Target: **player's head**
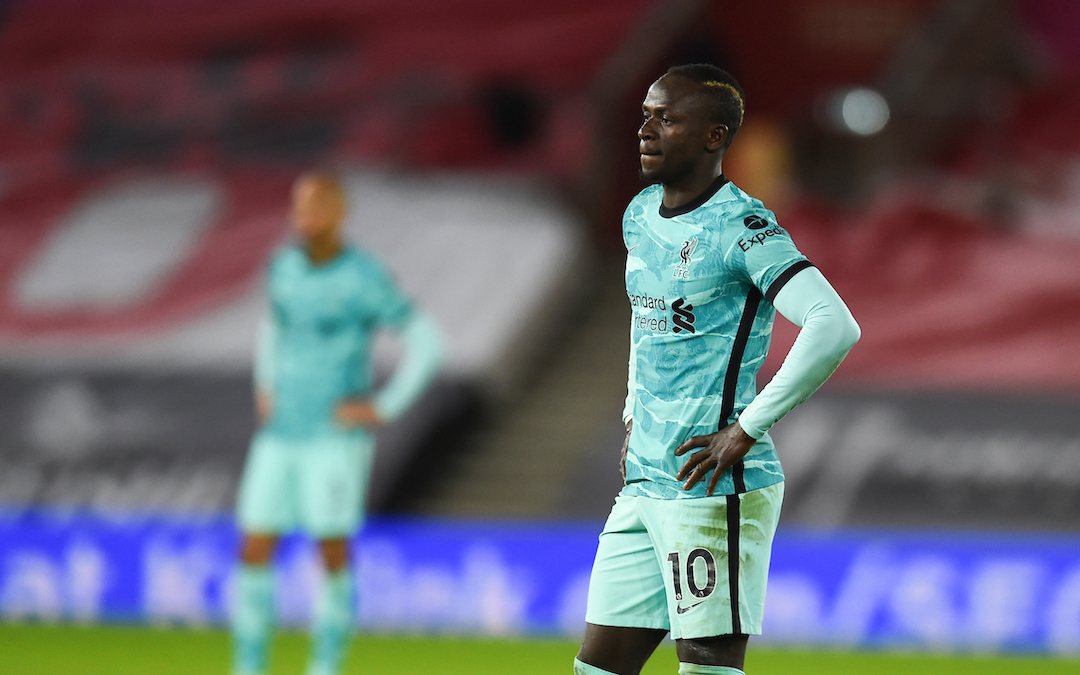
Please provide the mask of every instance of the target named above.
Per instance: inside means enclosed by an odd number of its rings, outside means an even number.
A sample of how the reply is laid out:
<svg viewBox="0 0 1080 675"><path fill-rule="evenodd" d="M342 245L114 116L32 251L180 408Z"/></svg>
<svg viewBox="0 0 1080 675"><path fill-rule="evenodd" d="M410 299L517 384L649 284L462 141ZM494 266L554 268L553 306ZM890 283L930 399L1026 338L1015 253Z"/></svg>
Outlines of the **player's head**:
<svg viewBox="0 0 1080 675"><path fill-rule="evenodd" d="M666 183L673 182L705 165L713 166L719 163L742 122L744 107L744 96L741 87L731 75L717 67L704 64L690 64L671 68L651 86L642 105L644 120L639 132L639 149L641 153L641 174L644 179Z"/></svg>
<svg viewBox="0 0 1080 675"><path fill-rule="evenodd" d="M338 179L331 174L322 172L310 172L302 175L294 182L292 193L292 217L294 228L303 239L310 240L336 234L345 215L345 201L344 192Z"/></svg>

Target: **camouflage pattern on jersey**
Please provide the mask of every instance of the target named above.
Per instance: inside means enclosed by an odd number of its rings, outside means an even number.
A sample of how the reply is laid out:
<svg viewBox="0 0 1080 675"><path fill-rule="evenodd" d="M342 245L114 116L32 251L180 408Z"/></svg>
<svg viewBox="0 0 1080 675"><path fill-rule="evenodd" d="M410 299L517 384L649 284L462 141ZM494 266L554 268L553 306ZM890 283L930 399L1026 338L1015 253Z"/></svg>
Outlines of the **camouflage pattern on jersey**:
<svg viewBox="0 0 1080 675"><path fill-rule="evenodd" d="M622 493L666 499L705 496L706 480L686 491L674 477L686 458L673 455L676 448L691 436L707 435L735 421L756 394L756 377L768 350L775 312L770 300L793 272L809 264L770 210L722 177L698 207L662 214L662 187L654 184L632 199L623 217L623 232L627 250L626 287L632 310L630 376L626 415L634 420L626 466L627 484ZM783 480L783 473L772 441L767 434L756 443L741 464L724 473L714 494L731 494L762 488Z"/></svg>
<svg viewBox="0 0 1080 675"><path fill-rule="evenodd" d="M370 351L374 334L380 327L402 327L412 315L412 307L381 262L370 255L354 248L345 248L336 258L316 266L300 247L287 247L271 261L269 277L270 320L266 330L270 336L262 341L256 357L256 386L274 393L273 415L265 431L283 438L298 439L343 431L333 419L334 410L343 397L368 395L372 387Z"/></svg>

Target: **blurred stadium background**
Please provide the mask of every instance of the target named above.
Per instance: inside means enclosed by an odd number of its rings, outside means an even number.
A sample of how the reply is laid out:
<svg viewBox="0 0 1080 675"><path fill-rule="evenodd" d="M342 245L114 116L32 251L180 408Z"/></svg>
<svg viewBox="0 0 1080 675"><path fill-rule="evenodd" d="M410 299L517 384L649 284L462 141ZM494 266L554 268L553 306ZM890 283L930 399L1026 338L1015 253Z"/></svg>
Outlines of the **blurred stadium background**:
<svg viewBox="0 0 1080 675"><path fill-rule="evenodd" d="M584 594L596 535L617 490L629 312L622 287L619 214L638 188L635 138L640 100L649 83L672 63L709 61L733 71L748 92L748 119L725 164L726 174L776 211L805 253L830 277L862 325L864 338L827 386L774 430L788 476L788 496L774 557L765 632L748 664L758 672L835 672L866 648L939 653L928 661L858 661L849 672L1045 672L1080 672L1080 175L1080 6L1070 0L617 0L522 2L486 0L158 0L9 0L0 3L0 614L0 672L126 672L139 649L187 655L183 672L224 672L227 646L221 632L133 633L72 623L218 627L226 616L236 536L229 515L253 422L249 366L265 258L287 235L287 186L304 168L329 166L344 175L351 201L349 236L387 259L406 288L444 324L452 345L449 367L423 402L383 435L370 498L373 518L357 545L360 630L370 634L456 634L462 671L478 673L500 644L542 651L548 642L509 642L514 637L555 639L554 672L566 672L583 622ZM319 565L306 543L292 540L281 555L279 612L286 625L303 625ZM357 672L409 672L363 656L388 639L399 650L443 652L414 638L381 637L357 645L349 665ZM767 378L794 337L794 328L779 320ZM377 349L384 373L398 353L389 341ZM514 651L510 669L548 665ZM942 652L983 653L979 659L950 661ZM651 672L674 672L671 654ZM985 655L1028 653L1027 662Z"/></svg>

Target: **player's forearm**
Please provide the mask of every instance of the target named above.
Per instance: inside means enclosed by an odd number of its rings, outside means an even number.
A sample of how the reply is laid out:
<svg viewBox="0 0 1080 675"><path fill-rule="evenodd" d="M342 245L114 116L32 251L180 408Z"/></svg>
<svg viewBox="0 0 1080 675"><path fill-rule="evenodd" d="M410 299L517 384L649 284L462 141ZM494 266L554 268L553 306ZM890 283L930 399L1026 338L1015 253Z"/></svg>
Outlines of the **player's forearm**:
<svg viewBox="0 0 1080 675"><path fill-rule="evenodd" d="M277 337L277 328L272 317L266 316L260 323L257 334L253 368L253 376L256 392L272 392L275 373L275 348Z"/></svg>
<svg viewBox="0 0 1080 675"><path fill-rule="evenodd" d="M779 312L802 329L778 372L739 417L739 424L746 433L754 438L761 438L769 428L820 387L841 363L860 336L860 329L844 302L817 268L809 268L798 273L775 297L774 304Z"/></svg>
<svg viewBox="0 0 1080 675"><path fill-rule="evenodd" d="M404 357L390 380L376 396L374 403L376 412L381 420L388 421L395 419L416 401L437 374L444 361L445 347L441 331L431 318L417 311L402 332L405 349Z"/></svg>

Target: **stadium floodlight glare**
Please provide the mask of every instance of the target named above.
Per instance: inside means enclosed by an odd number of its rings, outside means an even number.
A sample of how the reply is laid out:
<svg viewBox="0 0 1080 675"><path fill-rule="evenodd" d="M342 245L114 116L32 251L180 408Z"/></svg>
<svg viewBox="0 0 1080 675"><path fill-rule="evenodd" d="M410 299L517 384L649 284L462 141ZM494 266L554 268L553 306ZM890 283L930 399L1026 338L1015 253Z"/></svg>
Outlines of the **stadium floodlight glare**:
<svg viewBox="0 0 1080 675"><path fill-rule="evenodd" d="M872 136L882 131L888 123L890 116L889 104L880 93L870 88L860 87L841 91L834 95L830 109L830 118L834 125L845 132L860 136Z"/></svg>

